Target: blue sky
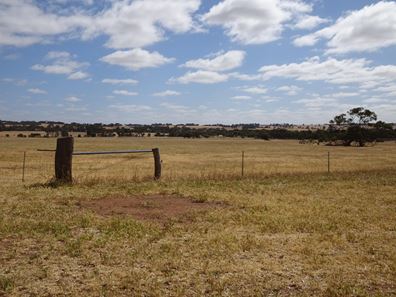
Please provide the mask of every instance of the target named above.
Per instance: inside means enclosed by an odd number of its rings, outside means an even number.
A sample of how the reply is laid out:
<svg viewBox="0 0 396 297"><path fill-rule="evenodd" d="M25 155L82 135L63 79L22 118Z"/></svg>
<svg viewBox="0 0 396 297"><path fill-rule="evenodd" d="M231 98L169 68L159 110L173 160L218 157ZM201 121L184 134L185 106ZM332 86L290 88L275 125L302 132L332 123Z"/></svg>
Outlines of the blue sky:
<svg viewBox="0 0 396 297"><path fill-rule="evenodd" d="M381 120L396 122L396 1L291 0L97 0L0 0L0 120L56 120L68 122L175 123L193 122L198 123L326 123L335 115L357 106L364 106L376 111Z"/></svg>

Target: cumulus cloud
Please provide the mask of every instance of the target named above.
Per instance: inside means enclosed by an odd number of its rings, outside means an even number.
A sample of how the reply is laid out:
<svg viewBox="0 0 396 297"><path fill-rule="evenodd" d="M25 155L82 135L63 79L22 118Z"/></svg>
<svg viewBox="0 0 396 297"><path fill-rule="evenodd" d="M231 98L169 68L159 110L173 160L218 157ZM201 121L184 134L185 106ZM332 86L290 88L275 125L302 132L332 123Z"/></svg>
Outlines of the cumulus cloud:
<svg viewBox="0 0 396 297"><path fill-rule="evenodd" d="M295 63L279 65L270 65L264 66L259 70L262 74L262 79L266 80L274 77L285 78L292 78L301 81L323 81L334 84L358 84L364 88L372 88L384 83L396 82L396 65L389 65L371 66L371 62L365 59L346 59L340 60L333 58L328 58L322 61L319 57L313 57L300 63Z"/></svg>
<svg viewBox="0 0 396 297"><path fill-rule="evenodd" d="M336 98L340 98L353 97L359 96L361 94L358 92L339 92L337 93L333 93L332 96Z"/></svg>
<svg viewBox="0 0 396 297"><path fill-rule="evenodd" d="M81 99L75 96L70 96L66 98L65 97L65 101L71 102L73 103L81 101Z"/></svg>
<svg viewBox="0 0 396 297"><path fill-rule="evenodd" d="M241 100L243 101L245 100L249 100L252 98L249 96L245 96L241 95L239 96L234 96L230 98L233 100L239 100L237 101Z"/></svg>
<svg viewBox="0 0 396 297"><path fill-rule="evenodd" d="M145 68L152 68L161 66L165 64L173 62L175 60L172 58L168 58L163 56L157 52L151 52L141 49L137 48L132 50L122 51L117 51L109 55L102 57L100 60L109 64L121 66L130 70L136 71Z"/></svg>
<svg viewBox="0 0 396 297"><path fill-rule="evenodd" d="M115 85L120 84L129 84L133 85L138 84L138 81L133 79L111 79L107 78L102 80L102 83Z"/></svg>
<svg viewBox="0 0 396 297"><path fill-rule="evenodd" d="M114 109L120 112L125 112L129 113L138 112L146 112L151 110L152 109L150 106L144 105L126 104L121 104L117 105L110 105L109 108Z"/></svg>
<svg viewBox="0 0 396 297"><path fill-rule="evenodd" d="M202 19L206 24L222 26L225 30L226 34L234 41L244 44L264 44L279 39L284 29L284 26L298 16L312 12L312 6L300 0L268 0L264 1L260 0L225 0L212 7L209 12L203 15Z"/></svg>
<svg viewBox="0 0 396 297"><path fill-rule="evenodd" d="M73 80L77 80L84 79L89 77L89 74L85 72L80 71L76 71L78 72L75 72L68 76L68 79Z"/></svg>
<svg viewBox="0 0 396 297"><path fill-rule="evenodd" d="M366 6L359 10L350 12L346 15L341 17L332 25L311 34L296 38L293 43L297 46L311 46L315 44L321 39L327 39L327 54L341 54L351 52L370 52L396 44L396 2L392 1L380 1L377 3Z"/></svg>
<svg viewBox="0 0 396 297"><path fill-rule="evenodd" d="M79 25L78 16L74 17L68 17L47 13L34 4L34 2L25 0L2 0L0 3L0 45L19 46L26 46L45 41L48 37L66 33L71 31L77 29Z"/></svg>
<svg viewBox="0 0 396 297"><path fill-rule="evenodd" d="M33 94L47 94L47 91L37 88L30 88L29 90L28 88L28 92L32 93Z"/></svg>
<svg viewBox="0 0 396 297"><path fill-rule="evenodd" d="M287 94L291 96L297 95L302 89L299 87L294 85L291 85L287 86L282 86L278 88L277 87L277 91L285 92Z"/></svg>
<svg viewBox="0 0 396 297"><path fill-rule="evenodd" d="M188 114L192 112L194 112L194 110L190 107L167 102L164 102L159 105L167 109L177 113Z"/></svg>
<svg viewBox="0 0 396 297"><path fill-rule="evenodd" d="M255 86L253 87L245 87L241 89L243 91L248 93L253 94L259 95L266 94L268 90L266 88L259 86Z"/></svg>
<svg viewBox="0 0 396 297"><path fill-rule="evenodd" d="M241 66L244 60L246 52L242 51L238 51L229 51L225 53L217 53L214 58L210 59L203 59L191 60L182 65L184 67L203 70L212 71L225 71L233 69Z"/></svg>
<svg viewBox="0 0 396 297"><path fill-rule="evenodd" d="M51 51L47 53L46 58L50 60L55 59L59 59L63 58L66 59L71 57L71 54L69 52L63 51Z"/></svg>
<svg viewBox="0 0 396 297"><path fill-rule="evenodd" d="M213 84L227 81L229 77L227 74L217 73L219 72L208 71L198 70L200 71L192 72L188 72L182 76L178 78L172 78L171 77L170 82L175 82L185 84L193 83L208 84Z"/></svg>
<svg viewBox="0 0 396 297"><path fill-rule="evenodd" d="M396 85L394 84L388 84L390 85L385 85L377 88L373 90L376 92L383 93L380 95L388 97L392 97L396 98Z"/></svg>
<svg viewBox="0 0 396 297"><path fill-rule="evenodd" d="M108 35L109 39L106 44L109 48L121 49L145 47L164 39L166 30L177 33L183 33L189 31L194 27L194 23L192 19L192 14L200 7L200 0L138 0L136 1L124 1L114 2L111 8L103 13L95 17L93 23L85 32L85 37L89 37L102 34Z"/></svg>
<svg viewBox="0 0 396 297"><path fill-rule="evenodd" d="M8 78L4 78L0 80L2 82L6 83L10 83L14 84L18 86L23 86L27 84L29 82L25 79L20 79Z"/></svg>
<svg viewBox="0 0 396 297"><path fill-rule="evenodd" d="M313 29L321 24L330 22L328 21L330 20L316 16L304 15L300 17L297 22L294 26L294 28L298 29L302 29L307 30Z"/></svg>
<svg viewBox="0 0 396 297"><path fill-rule="evenodd" d="M74 80L83 79L90 77L88 73L82 71L80 70L90 65L87 63L82 63L75 61L69 53L65 52L49 52L46 57L46 60L51 60L51 63L46 65L40 64L36 64L31 67L32 70L40 71L44 72L48 74L59 74L68 75L68 79Z"/></svg>
<svg viewBox="0 0 396 297"><path fill-rule="evenodd" d="M113 94L125 96L136 96L139 94L136 92L132 92L125 90L115 90L114 89Z"/></svg>
<svg viewBox="0 0 396 297"><path fill-rule="evenodd" d="M181 95L181 93L176 91L168 90L165 91L152 94L154 95L152 96L160 97L177 96Z"/></svg>
<svg viewBox="0 0 396 297"><path fill-rule="evenodd" d="M116 49L125 49L148 46L165 38L165 32L184 33L192 30L195 26L192 15L200 7L200 0L161 0L109 1L110 5L105 7L105 9L94 14L85 5L92 4L93 0L78 1L83 4L72 9L56 6L61 1L43 3L26 0L0 0L0 45L23 46L47 42L52 38L63 37L79 37L85 40L102 35L108 36L107 46Z"/></svg>
<svg viewBox="0 0 396 297"><path fill-rule="evenodd" d="M256 74L252 75L248 74L243 74L236 72L232 72L234 73L229 73L230 77L240 80L245 81L249 81L258 80L262 77L260 75Z"/></svg>

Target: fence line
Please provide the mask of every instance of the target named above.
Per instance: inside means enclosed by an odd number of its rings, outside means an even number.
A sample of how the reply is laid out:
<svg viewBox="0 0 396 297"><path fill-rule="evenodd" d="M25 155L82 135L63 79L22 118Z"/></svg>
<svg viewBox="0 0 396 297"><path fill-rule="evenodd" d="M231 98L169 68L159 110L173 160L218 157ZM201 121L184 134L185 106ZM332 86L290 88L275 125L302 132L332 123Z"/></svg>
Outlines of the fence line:
<svg viewBox="0 0 396 297"><path fill-rule="evenodd" d="M222 159L220 154L216 159L206 161L199 159L195 163L195 149L194 152L187 152L189 160L182 160L181 164L175 163L169 163L173 178L187 176L192 178L195 174L198 180L202 174L207 172L208 176L229 175L245 177L275 173L314 172L330 173L348 171L348 164L353 165L351 170L357 170L387 168L395 168L392 162L385 163L384 159L387 155L382 154L380 149L372 155L363 154L363 150L348 152L336 150L303 151L299 154L294 151L259 151L255 150L243 151L239 150L225 153L226 158ZM17 181L35 181L53 176L53 154L41 154L23 151L16 151L9 150L2 154L0 160L0 182ZM83 178L86 174L89 177L99 171L109 170L109 173L99 173L100 176L129 177L133 174L146 177L153 166L145 163L149 157L139 158L130 157L104 158L103 164L100 160L101 158L79 158L75 159L76 176ZM136 150L90 151L81 151L71 152L74 156L146 153L153 152L153 149L140 149ZM130 165L126 160L137 160L136 172L131 171L131 166L135 169L134 164ZM207 156L218 155L217 151L208 150L203 152ZM56 152L56 150L48 149L38 149L39 152ZM162 165L160 159L154 161ZM390 156L394 155L391 150Z"/></svg>
<svg viewBox="0 0 396 297"><path fill-rule="evenodd" d="M72 174L72 155L97 155L120 154L141 153L145 153L152 152L154 160L154 179L158 180L161 176L161 162L159 150L158 148L139 150L117 151L107 151L85 152L74 152L74 138L72 137L57 138L57 145L55 153L55 178L60 181L70 183L73 181ZM51 150L44 150L47 151L53 151Z"/></svg>

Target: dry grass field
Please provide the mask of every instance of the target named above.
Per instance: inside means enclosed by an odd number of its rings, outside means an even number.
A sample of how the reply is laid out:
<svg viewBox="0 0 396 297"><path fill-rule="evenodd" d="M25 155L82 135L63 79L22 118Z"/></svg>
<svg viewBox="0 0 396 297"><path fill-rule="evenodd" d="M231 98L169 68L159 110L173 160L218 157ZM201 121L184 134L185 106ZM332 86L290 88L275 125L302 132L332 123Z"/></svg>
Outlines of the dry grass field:
<svg viewBox="0 0 396 297"><path fill-rule="evenodd" d="M237 139L219 139L195 140L160 138L75 138L75 151L140 149L159 147L163 163L163 179L153 182L153 159L151 154L88 156L75 156L73 162L75 183L71 186L55 186L48 182L53 175L53 152L36 152L38 148L55 149L55 139L24 139L2 138L0 142L0 296L298 296L396 296L396 143L380 143L375 147L355 148L302 145L295 141L268 141ZM25 180L21 183L23 151L27 152ZM241 151L245 151L245 176L241 179ZM327 173L327 151L331 152L331 174Z"/></svg>

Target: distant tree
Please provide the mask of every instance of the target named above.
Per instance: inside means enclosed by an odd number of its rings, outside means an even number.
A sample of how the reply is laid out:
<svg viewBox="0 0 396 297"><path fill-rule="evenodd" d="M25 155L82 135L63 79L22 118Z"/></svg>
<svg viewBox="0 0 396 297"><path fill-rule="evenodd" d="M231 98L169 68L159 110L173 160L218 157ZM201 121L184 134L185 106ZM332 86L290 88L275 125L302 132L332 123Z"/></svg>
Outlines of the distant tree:
<svg viewBox="0 0 396 297"><path fill-rule="evenodd" d="M379 122L376 122L374 126L376 127L374 128L388 130L392 130L393 128L391 124L386 123L382 121L377 121Z"/></svg>
<svg viewBox="0 0 396 297"><path fill-rule="evenodd" d="M377 116L376 113L368 109L365 109L362 107L351 108L347 113L348 114L343 113L334 117L334 119L330 121L331 124L335 124L340 125L345 124L354 125L352 124L359 125L365 125L369 124L369 123L377 120Z"/></svg>
<svg viewBox="0 0 396 297"><path fill-rule="evenodd" d="M348 122L346 116L346 114L344 113L339 115L338 115L334 117L334 119L330 121L330 124L335 124L340 125L349 123Z"/></svg>
<svg viewBox="0 0 396 297"><path fill-rule="evenodd" d="M350 124L353 124L366 125L373 121L377 121L377 116L375 112L368 110L370 109L365 109L362 107L358 107L356 108L352 108L352 109L348 111L349 118L347 119Z"/></svg>
<svg viewBox="0 0 396 297"><path fill-rule="evenodd" d="M374 141L373 137L373 133L370 133L366 126L372 122L377 120L377 116L376 113L368 109L361 107L357 107L349 110L347 114L343 113L334 117L334 119L330 121L330 124L344 125L348 126L346 131L341 137L344 142L344 145L349 146L353 144L351 143L356 143L360 146L365 146L366 143Z"/></svg>

